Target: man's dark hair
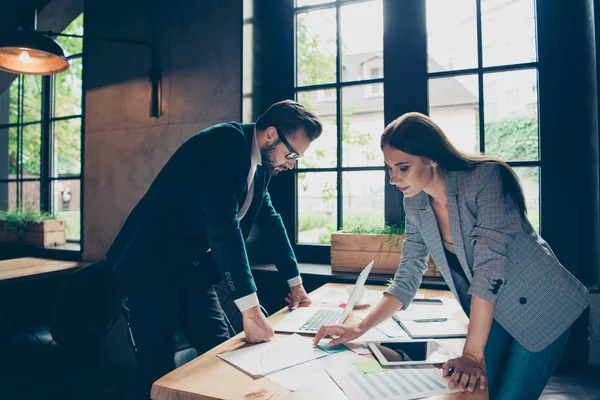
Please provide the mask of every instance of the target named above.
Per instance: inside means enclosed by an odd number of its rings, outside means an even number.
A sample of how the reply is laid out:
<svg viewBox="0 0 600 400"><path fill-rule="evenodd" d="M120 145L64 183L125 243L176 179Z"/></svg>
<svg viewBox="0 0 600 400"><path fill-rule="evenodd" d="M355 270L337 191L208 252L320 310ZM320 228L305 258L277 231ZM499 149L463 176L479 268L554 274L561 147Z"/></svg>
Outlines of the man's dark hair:
<svg viewBox="0 0 600 400"><path fill-rule="evenodd" d="M302 128L311 142L319 137L322 132L322 125L317 116L306 107L292 100L285 100L274 104L269 107L266 112L259 117L256 122L256 128L259 130L264 130L273 125L277 129L278 133L287 137L294 134L297 130Z"/></svg>

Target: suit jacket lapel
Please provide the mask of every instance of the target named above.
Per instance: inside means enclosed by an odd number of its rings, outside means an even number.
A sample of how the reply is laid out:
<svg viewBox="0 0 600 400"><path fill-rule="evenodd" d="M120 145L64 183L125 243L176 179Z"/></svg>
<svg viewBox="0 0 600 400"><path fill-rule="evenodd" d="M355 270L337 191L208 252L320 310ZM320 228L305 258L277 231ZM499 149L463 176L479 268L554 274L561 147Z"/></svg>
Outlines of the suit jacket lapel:
<svg viewBox="0 0 600 400"><path fill-rule="evenodd" d="M461 222L458 209L458 174L454 171L449 171L446 176L448 207L449 218L451 229L452 239L455 253L470 284L472 281L472 275L467 262L462 233Z"/></svg>

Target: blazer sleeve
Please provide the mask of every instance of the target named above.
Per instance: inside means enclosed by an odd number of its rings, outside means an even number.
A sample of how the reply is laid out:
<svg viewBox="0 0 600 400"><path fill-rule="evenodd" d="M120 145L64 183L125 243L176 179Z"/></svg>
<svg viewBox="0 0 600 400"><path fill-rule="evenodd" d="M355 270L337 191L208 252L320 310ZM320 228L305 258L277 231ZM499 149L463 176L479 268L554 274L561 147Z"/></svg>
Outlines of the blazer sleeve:
<svg viewBox="0 0 600 400"><path fill-rule="evenodd" d="M427 248L423 240L419 229L416 224L412 221L413 216L407 213L405 221L405 238L402 247L400 264L393 280L393 284L388 287L384 292L395 297L402 302L402 309L406 309L410 304L414 298L422 280L423 275L427 269L426 259L429 253Z"/></svg>
<svg viewBox="0 0 600 400"><path fill-rule="evenodd" d="M480 167L481 172L478 180L478 186L475 203L476 207L476 224L471 233L471 239L474 244L474 262L473 266L474 276L468 293L491 303L495 303L498 296L504 286L508 247L512 242L516 234L521 231L521 215L519 210L512 198L504 193L500 165L487 164Z"/></svg>
<svg viewBox="0 0 600 400"><path fill-rule="evenodd" d="M191 155L200 165L200 170L198 174L199 196L198 206L203 214L206 225L207 238L214 260L222 275L227 281L231 296L235 300L256 292L256 286L250 268L243 236L237 216L239 208L238 193L244 189L250 163L250 154L247 142L242 133L232 128L223 128L204 143L197 154ZM215 149L226 149L227 157L223 159L223 154Z"/></svg>
<svg viewBox="0 0 600 400"><path fill-rule="evenodd" d="M266 190L261 207L255 220L255 223L261 233L269 244L276 267L286 281L300 275L298 264L280 215L273 207L268 190Z"/></svg>

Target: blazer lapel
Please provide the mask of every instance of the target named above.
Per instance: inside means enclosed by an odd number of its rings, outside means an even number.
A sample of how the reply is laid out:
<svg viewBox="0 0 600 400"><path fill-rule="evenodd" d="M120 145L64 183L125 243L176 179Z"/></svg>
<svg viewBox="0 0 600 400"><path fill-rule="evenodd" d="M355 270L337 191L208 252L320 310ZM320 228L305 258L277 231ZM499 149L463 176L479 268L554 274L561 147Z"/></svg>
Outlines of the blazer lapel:
<svg viewBox="0 0 600 400"><path fill-rule="evenodd" d="M452 238L454 250L466 276L471 284L472 280L472 275L467 262L461 226L461 221L459 216L457 195L458 197L458 185L457 181L458 177L456 172L452 171L449 171L446 176L448 207L449 218L451 229Z"/></svg>
<svg viewBox="0 0 600 400"><path fill-rule="evenodd" d="M456 289L454 285L443 247L437 219L430 203L428 195L425 206L419 212L419 217L421 229L421 235L424 242L429 250L434 261L451 290L456 294Z"/></svg>

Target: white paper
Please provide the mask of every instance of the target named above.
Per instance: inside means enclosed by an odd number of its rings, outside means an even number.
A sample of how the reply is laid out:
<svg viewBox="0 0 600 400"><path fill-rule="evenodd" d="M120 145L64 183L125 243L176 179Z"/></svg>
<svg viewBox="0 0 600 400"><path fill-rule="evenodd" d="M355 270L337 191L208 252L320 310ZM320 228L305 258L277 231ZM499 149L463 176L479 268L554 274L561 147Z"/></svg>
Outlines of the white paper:
<svg viewBox="0 0 600 400"><path fill-rule="evenodd" d="M395 367L382 372L376 372L365 374L353 365L342 369L327 369L327 372L350 400L374 400L378 399L405 400L458 392L458 388L452 389L447 388L448 379L443 377L441 369L429 366Z"/></svg>
<svg viewBox="0 0 600 400"><path fill-rule="evenodd" d="M312 338L306 338L296 334L273 340L274 341L254 345L227 353L220 354L218 357L236 366L251 375L256 376L265 375L277 371L321 357L325 357L328 353L318 348L312 347Z"/></svg>
<svg viewBox="0 0 600 400"><path fill-rule="evenodd" d="M390 338L378 329L371 329L365 333L365 334L354 340L350 342L344 343L344 345L354 352L362 355L371 353L370 349L365 342L374 341L388 340Z"/></svg>
<svg viewBox="0 0 600 400"><path fill-rule="evenodd" d="M398 324L398 323L391 318L388 318L376 327L383 333L388 337L399 338L407 338L408 336L406 332Z"/></svg>
<svg viewBox="0 0 600 400"><path fill-rule="evenodd" d="M267 375L266 377L291 391L296 391L316 383L324 378L330 378L326 371L328 369L344 368L354 362L368 360L368 358L354 353L350 351L344 351L326 356Z"/></svg>
<svg viewBox="0 0 600 400"><path fill-rule="evenodd" d="M413 319L401 318L402 325L410 335L413 338L438 338L455 336L458 337L467 335L467 328L463 325L454 320L450 319L442 322L415 322Z"/></svg>

